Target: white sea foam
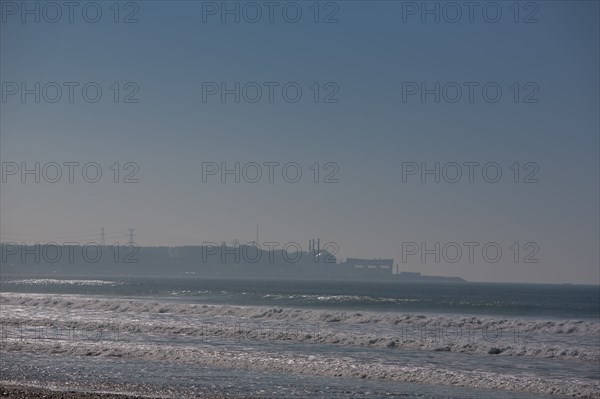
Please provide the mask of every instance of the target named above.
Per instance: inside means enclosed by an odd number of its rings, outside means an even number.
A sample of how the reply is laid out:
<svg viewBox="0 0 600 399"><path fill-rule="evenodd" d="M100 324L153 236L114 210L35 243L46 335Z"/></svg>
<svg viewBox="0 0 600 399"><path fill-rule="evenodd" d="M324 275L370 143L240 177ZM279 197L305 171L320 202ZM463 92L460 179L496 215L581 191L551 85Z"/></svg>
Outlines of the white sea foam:
<svg viewBox="0 0 600 399"><path fill-rule="evenodd" d="M600 327L598 322L519 319L478 316L461 316L339 311L248 306L188 304L154 300L50 294L1 293L0 298L0 349L10 356L20 353L112 357L327 376L339 376L541 393L561 394L584 398L599 398L598 377L593 370L600 357L597 339ZM537 367L559 370L557 378L545 378L545 372L525 373L520 370L513 372L508 366L530 361ZM573 367L585 369L586 377L581 379ZM462 365L446 363L456 359L467 363ZM503 366L494 371L492 359ZM437 362L430 362L432 351L436 353ZM460 355L466 352L477 356Z"/></svg>
<svg viewBox="0 0 600 399"><path fill-rule="evenodd" d="M390 325L407 324L420 326L437 325L444 327L469 327L486 328L491 331L500 328L517 328L525 332L541 332L555 334L596 335L600 334L600 323L592 321L568 320L549 320L489 317L483 316L457 316L367 312L341 311L283 308L263 306L241 306L221 305L187 304L146 300L133 300L101 297L95 298L77 295L26 294L19 293L1 293L0 303L7 305L15 305L29 307L47 307L117 312L154 313L164 313L185 315L222 316L240 317L257 320L269 320L361 324L386 324Z"/></svg>
<svg viewBox="0 0 600 399"><path fill-rule="evenodd" d="M67 280L63 279L23 279L21 280L14 280L6 281L5 284L22 285L35 285L39 286L54 285L60 285L83 286L114 286L122 283L116 281L96 280L79 280L71 279Z"/></svg>
<svg viewBox="0 0 600 399"><path fill-rule="evenodd" d="M557 359L577 359L587 361L600 361L600 350L597 337L600 333L600 322L570 320L572 321L512 319L490 317L429 315L365 312L336 312L325 310L278 308L254 306L203 305L100 297L93 298L76 295L58 295L2 293L0 297L2 308L0 320L3 325L15 327L21 325L41 326L87 330L103 329L131 334L150 334L197 337L216 337L225 341L255 340L344 345L356 347L379 347L391 349L439 351Z"/></svg>
<svg viewBox="0 0 600 399"><path fill-rule="evenodd" d="M437 366L417 367L397 364L358 361L352 358L343 356L317 355L251 350L234 350L227 348L218 349L207 347L172 345L153 345L138 343L118 343L65 342L57 343L46 341L2 341L0 348L8 353L21 352L75 356L114 357L224 367L337 377L362 378L447 385L500 390L518 391L562 395L583 398L600 398L600 384L589 380L583 381L577 378L541 379L536 375L521 371L517 374L512 374L475 370L471 371Z"/></svg>

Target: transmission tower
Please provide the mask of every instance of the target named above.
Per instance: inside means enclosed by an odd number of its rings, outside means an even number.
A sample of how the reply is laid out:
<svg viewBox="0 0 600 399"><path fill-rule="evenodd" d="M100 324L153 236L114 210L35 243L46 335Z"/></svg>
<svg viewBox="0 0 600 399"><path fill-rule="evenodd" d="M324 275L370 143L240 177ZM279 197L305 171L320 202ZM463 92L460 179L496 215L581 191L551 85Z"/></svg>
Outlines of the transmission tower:
<svg viewBox="0 0 600 399"><path fill-rule="evenodd" d="M134 235L135 237L134 230L136 229L128 229L129 231L129 242L126 244L129 245L133 246L135 245L134 240Z"/></svg>

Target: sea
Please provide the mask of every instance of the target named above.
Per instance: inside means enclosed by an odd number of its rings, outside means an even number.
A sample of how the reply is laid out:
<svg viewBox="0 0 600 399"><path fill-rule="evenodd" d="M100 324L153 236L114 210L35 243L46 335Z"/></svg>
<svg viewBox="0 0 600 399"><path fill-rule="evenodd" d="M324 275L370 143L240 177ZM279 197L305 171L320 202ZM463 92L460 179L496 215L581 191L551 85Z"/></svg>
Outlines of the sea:
<svg viewBox="0 0 600 399"><path fill-rule="evenodd" d="M67 277L33 278L22 276L0 278L0 383L89 392L109 392L161 398L194 398L213 392L234 398L486 398L600 398L600 287L592 285L540 285L524 284L267 280L228 280L196 278Z"/></svg>

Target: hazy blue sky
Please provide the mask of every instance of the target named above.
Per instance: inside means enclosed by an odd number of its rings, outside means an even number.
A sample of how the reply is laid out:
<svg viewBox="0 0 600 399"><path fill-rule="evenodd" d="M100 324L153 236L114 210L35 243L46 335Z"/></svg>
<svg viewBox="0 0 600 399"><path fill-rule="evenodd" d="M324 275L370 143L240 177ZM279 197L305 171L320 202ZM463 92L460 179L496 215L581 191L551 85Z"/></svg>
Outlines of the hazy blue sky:
<svg viewBox="0 0 600 399"><path fill-rule="evenodd" d="M260 22L250 23L254 10L247 8L237 24L232 15L211 14L213 3L144 1L120 5L119 23L114 23L111 2L98 2L103 14L98 23L85 22L78 7L70 24L65 8L61 19L51 24L55 9L40 10L40 23L30 14L22 24L20 12L3 0L0 38L2 95L0 158L2 162L33 163L96 162L102 166L103 178L96 184L84 182L78 168L72 185L64 175L58 183L21 183L19 176L9 176L1 188L1 241L97 240L101 226L106 228L107 240L126 241L126 228L136 228L138 245L178 245L227 240L253 241L257 222L260 226L260 241L300 242L305 250L311 237L338 243L340 257L393 257L402 269L430 274L459 275L470 280L599 283L599 267L599 3L595 1L555 1L521 2L516 24L514 2L495 2L503 14L494 24L482 17L483 1L469 22L466 8L460 21L449 23L450 8L437 24L431 15L412 14L412 3L387 1L343 1L318 4L320 23L315 23L313 1L296 2L303 15L296 24L284 20L280 3L270 24L265 6ZM265 176L257 183L222 181L215 175L202 182L202 163L269 162L298 162L304 173L299 183L286 183L278 167L273 184ZM418 174L402 181L402 163L469 162L498 162L504 174L498 183L485 182L478 167L473 184L465 176L457 183L420 181ZM473 264L464 257L455 264L411 255L402 263L402 242L446 243L480 241ZM203 82L248 83L278 82L273 103L268 102L266 90L258 103L214 95L203 102ZM479 82L473 102L469 102L465 85L462 100L454 103L428 95L423 103L419 94L402 99L408 83ZM36 82L78 82L71 104L64 84L63 96L56 104L46 101L56 93L50 85L38 104L32 95L9 95L13 82L32 88ZM139 164L138 183L113 183L109 166L115 162ZM326 162L338 164L337 183L314 183L310 164L319 163L323 180ZM509 247L514 243L539 245L538 263L522 263L522 259L533 247L521 250L517 264ZM504 252L497 264L483 260L480 247L487 242L499 243ZM102 98L94 104L83 100L80 88L90 81L102 87ZM296 104L282 100L281 86L295 81L304 91ZM484 100L481 87L491 82L502 87L502 97L495 103ZM523 184L527 162L536 163L538 183ZM128 81L138 86L137 103L122 103L123 96L133 90ZM338 86L337 103L323 103L323 96ZM520 162L520 183L514 183L511 165ZM312 83L319 82L321 98L314 102ZM119 103L113 100L114 82L120 82ZM139 22L125 24L121 20L132 12ZM515 82L519 82L519 100L514 102ZM338 23L322 23L330 13ZM453 86L447 86L447 98L453 96ZM487 7L489 20L497 9ZM291 19L296 9L287 7Z"/></svg>

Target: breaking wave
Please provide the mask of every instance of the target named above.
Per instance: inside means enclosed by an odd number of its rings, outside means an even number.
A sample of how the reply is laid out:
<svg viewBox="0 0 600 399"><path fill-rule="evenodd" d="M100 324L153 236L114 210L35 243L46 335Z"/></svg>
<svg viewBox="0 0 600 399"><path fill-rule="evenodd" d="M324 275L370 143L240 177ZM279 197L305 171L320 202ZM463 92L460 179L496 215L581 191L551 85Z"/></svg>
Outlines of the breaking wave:
<svg viewBox="0 0 600 399"><path fill-rule="evenodd" d="M129 334L151 334L211 338L234 341L245 340L269 341L278 340L290 342L344 345L356 347L380 347L394 349L439 351L557 359L577 359L587 361L600 361L598 338L600 334L600 323L591 321L530 319L487 317L339 311L251 306L213 305L176 303L151 300L97 297L93 298L75 295L23 294L4 293L0 295L1 310L0 321L5 326L27 325L77 329L102 329Z"/></svg>

